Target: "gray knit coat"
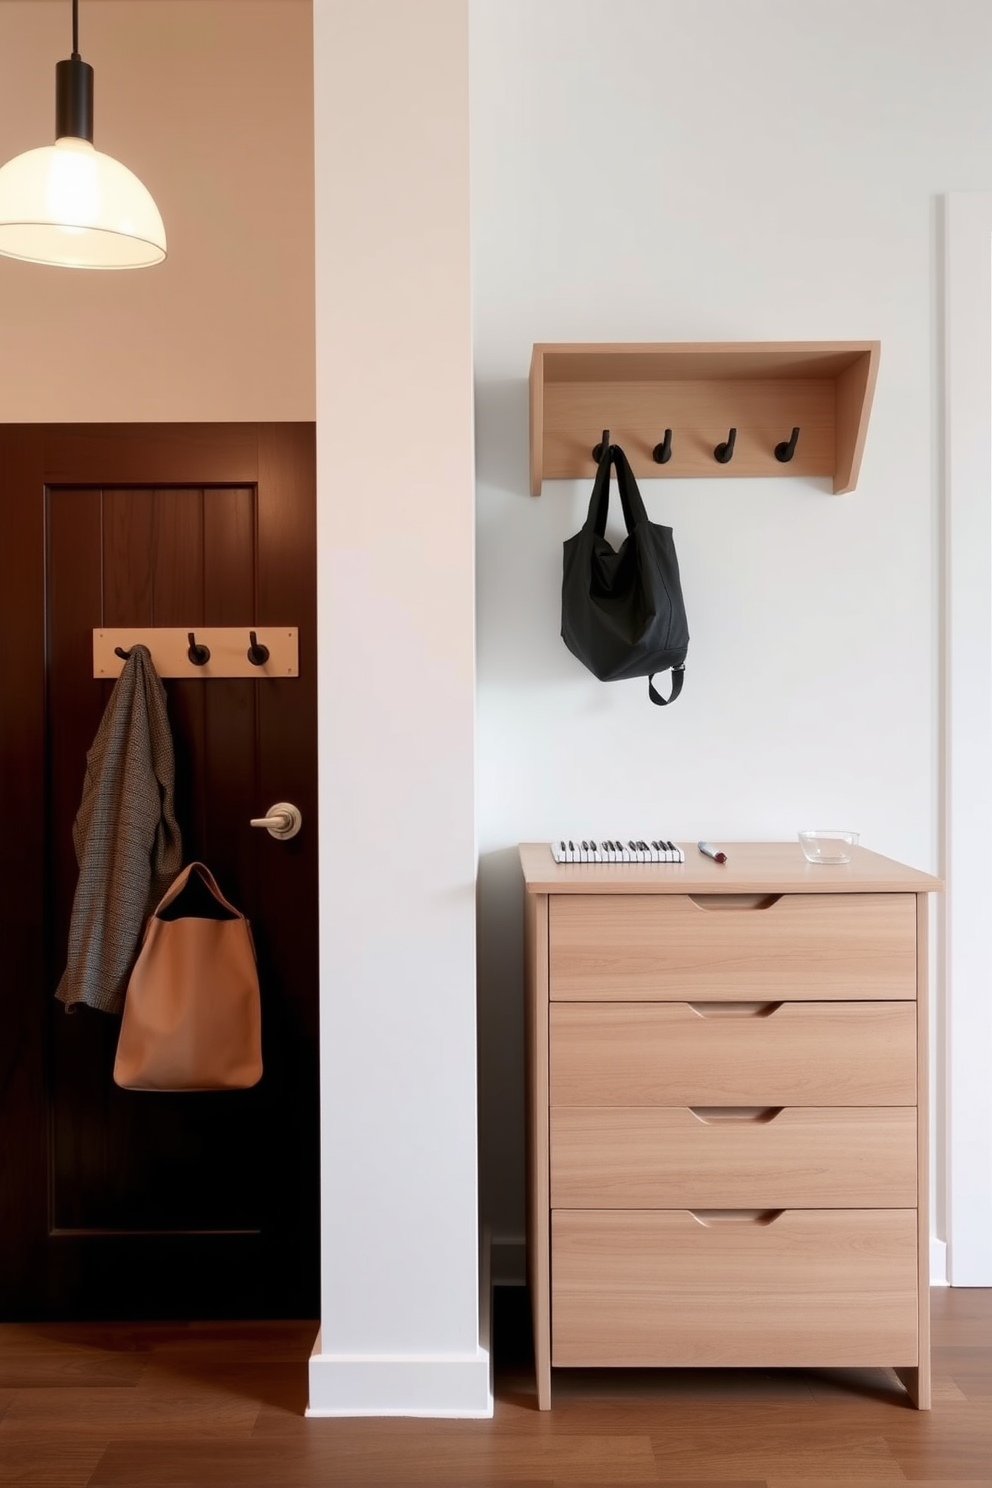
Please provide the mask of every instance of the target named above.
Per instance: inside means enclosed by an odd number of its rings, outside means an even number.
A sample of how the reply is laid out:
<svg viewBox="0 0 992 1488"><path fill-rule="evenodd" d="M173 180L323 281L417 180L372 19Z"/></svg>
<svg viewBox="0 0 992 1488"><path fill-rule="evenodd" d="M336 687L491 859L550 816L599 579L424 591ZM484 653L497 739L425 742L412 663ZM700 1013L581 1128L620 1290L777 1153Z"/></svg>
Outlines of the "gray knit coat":
<svg viewBox="0 0 992 1488"><path fill-rule="evenodd" d="M146 646L134 645L116 683L87 758L82 799L72 832L79 872L69 928L67 965L55 996L69 1008L78 1003L119 1014L146 920L182 866L182 845L174 811L174 752L167 714L165 690Z"/></svg>

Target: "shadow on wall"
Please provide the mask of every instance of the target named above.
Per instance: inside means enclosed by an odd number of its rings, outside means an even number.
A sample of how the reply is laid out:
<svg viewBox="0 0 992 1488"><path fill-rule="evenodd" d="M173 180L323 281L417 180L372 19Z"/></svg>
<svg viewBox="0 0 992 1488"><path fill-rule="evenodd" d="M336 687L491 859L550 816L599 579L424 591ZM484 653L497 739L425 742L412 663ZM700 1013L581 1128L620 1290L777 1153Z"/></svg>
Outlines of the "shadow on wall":
<svg viewBox="0 0 992 1488"><path fill-rule="evenodd" d="M522 1281L525 1202L524 1149L524 1068L522 875L516 846L481 855L478 882L478 970L477 974L479 1094L480 1195L483 1222L492 1226L494 1283Z"/></svg>
<svg viewBox="0 0 992 1488"><path fill-rule="evenodd" d="M477 379L475 386L476 479L480 486L491 486L529 499L529 386L527 377L515 377L510 379Z"/></svg>
<svg viewBox="0 0 992 1488"><path fill-rule="evenodd" d="M529 493L528 382L522 377L476 383L477 560L477 674L480 693L480 771L485 774L499 767L492 757L493 741L486 727L487 702L505 688L544 686L556 660L557 624L543 609L557 604L556 540L526 534L538 515ZM483 1221L491 1230L494 1282L523 1280L525 1208L522 877L515 843L480 855L477 891L477 956L480 1202ZM482 840L496 836L493 821L480 820ZM486 781L483 798L494 800L494 782Z"/></svg>
<svg viewBox="0 0 992 1488"><path fill-rule="evenodd" d="M568 680L571 662L560 641L560 607L563 541L582 526L591 488L575 482L556 482L538 499L529 495L529 436L528 385L525 378L478 383L476 388L477 552L477 672L484 730L486 705L499 689L510 689L516 694L534 687L546 688Z"/></svg>
<svg viewBox="0 0 992 1488"><path fill-rule="evenodd" d="M529 418L527 377L476 382L477 543L476 547L479 835L482 848L477 886L480 1194L482 1221L492 1233L494 1282L523 1280L525 1205L522 879L516 844L540 833L514 787L513 751L519 746L519 709L547 709L558 688L570 689L581 668L560 640L562 544L584 521L591 486L583 482L554 481L537 500L529 495ZM561 775L560 758L529 759L531 799L540 799L542 769ZM587 713L607 710L611 704L605 689L595 690L582 705ZM508 708L515 722L507 733Z"/></svg>

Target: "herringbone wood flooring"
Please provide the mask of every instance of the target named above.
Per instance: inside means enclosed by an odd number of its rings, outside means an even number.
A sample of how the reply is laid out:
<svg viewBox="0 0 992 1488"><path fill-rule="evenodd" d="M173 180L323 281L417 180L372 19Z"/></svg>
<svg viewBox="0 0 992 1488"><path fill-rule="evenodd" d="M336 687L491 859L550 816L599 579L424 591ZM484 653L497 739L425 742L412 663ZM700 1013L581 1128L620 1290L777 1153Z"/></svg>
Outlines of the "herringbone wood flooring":
<svg viewBox="0 0 992 1488"><path fill-rule="evenodd" d="M348 1488L366 1484L438 1484L448 1488L571 1488L652 1482L727 1488L889 1488L909 1482L919 1488L988 1488L992 1483L992 1291L934 1290L934 1409L929 1414L912 1411L894 1377L883 1371L556 1371L552 1412L536 1411L524 1291L498 1288L494 1305L495 1415L490 1421L391 1419L305 1419L308 1359L316 1323L7 1324L0 1329L0 1484L53 1488Z"/></svg>

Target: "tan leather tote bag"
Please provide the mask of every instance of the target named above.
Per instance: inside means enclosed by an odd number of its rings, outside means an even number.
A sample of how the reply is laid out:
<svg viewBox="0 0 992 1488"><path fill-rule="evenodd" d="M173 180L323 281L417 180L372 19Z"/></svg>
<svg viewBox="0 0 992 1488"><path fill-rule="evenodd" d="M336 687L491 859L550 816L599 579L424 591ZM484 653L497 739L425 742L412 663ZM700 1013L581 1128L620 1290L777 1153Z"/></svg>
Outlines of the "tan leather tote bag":
<svg viewBox="0 0 992 1488"><path fill-rule="evenodd" d="M250 1087L258 1082L262 1073L260 993L255 954L248 920L223 897L210 871L202 863L193 862L175 879L148 921L127 989L114 1071L114 1082L125 1089L167 1091L226 1090Z"/></svg>

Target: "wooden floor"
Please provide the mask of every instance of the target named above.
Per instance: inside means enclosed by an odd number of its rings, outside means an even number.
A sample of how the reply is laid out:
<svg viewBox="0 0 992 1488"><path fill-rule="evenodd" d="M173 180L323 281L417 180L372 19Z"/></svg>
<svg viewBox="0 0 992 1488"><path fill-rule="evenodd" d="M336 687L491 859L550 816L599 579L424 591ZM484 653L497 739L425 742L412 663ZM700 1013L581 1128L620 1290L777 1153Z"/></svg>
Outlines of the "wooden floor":
<svg viewBox="0 0 992 1488"><path fill-rule="evenodd" d="M485 1421L305 1419L308 1359L316 1323L3 1325L0 1329L0 1483L53 1488L323 1488L375 1483L540 1488L657 1482L728 1488L839 1488L846 1485L988 1488L992 1481L992 1291L938 1289L933 1292L935 1391L932 1413L912 1411L894 1377L883 1371L555 1371L553 1411L538 1413L527 1337L526 1292L499 1288L494 1306L495 1417Z"/></svg>

